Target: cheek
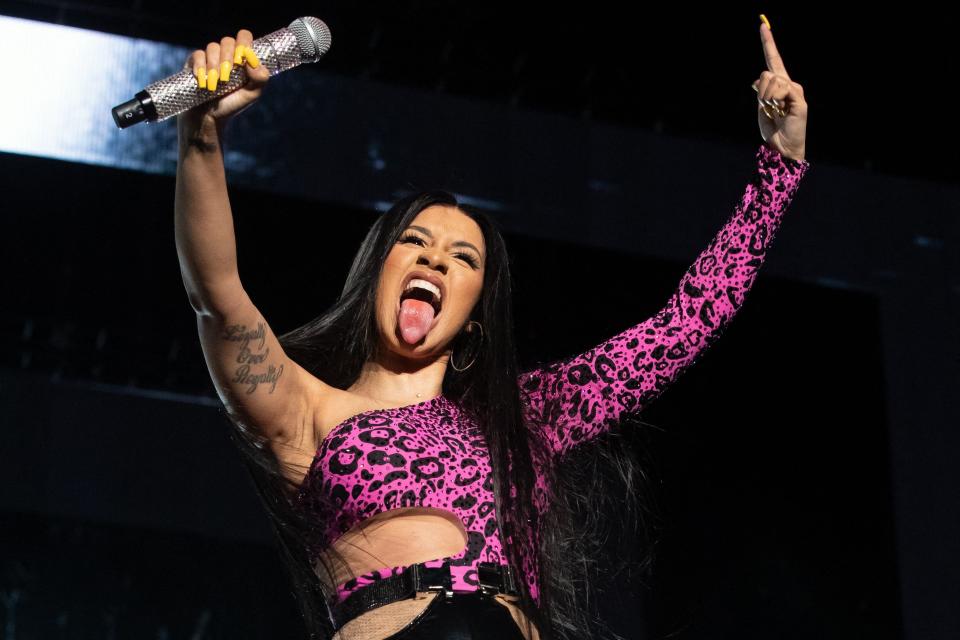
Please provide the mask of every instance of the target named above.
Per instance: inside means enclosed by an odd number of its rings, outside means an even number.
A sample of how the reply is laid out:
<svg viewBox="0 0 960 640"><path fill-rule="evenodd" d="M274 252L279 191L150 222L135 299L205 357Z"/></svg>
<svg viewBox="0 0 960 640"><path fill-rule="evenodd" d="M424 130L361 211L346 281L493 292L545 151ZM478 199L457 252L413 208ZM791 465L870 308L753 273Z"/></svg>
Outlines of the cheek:
<svg viewBox="0 0 960 640"><path fill-rule="evenodd" d="M468 294L461 297L458 306L464 315L468 315L473 308L477 305L480 299L482 290L482 282L474 283L471 289L466 293Z"/></svg>
<svg viewBox="0 0 960 640"><path fill-rule="evenodd" d="M393 251L388 257L384 264L377 290L377 307L387 307L392 305L397 301L385 299L390 297L388 294L389 284L397 281L401 278L404 271L396 251Z"/></svg>

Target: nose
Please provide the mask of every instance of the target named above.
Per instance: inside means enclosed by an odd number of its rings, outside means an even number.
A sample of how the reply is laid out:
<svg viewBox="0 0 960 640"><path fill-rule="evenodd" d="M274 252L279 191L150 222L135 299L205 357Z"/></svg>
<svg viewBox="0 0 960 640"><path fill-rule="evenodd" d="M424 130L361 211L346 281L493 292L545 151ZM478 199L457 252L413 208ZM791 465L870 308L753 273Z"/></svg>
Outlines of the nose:
<svg viewBox="0 0 960 640"><path fill-rule="evenodd" d="M435 248L425 246L417 260L417 265L425 265L432 269L438 270L445 275L448 268L445 256L442 252Z"/></svg>

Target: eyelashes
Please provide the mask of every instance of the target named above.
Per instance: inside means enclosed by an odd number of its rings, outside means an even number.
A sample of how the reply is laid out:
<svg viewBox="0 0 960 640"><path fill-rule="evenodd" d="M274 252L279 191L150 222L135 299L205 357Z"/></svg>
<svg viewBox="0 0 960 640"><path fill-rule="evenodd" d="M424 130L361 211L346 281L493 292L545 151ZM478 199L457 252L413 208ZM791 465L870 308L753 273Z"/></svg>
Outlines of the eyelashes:
<svg viewBox="0 0 960 640"><path fill-rule="evenodd" d="M472 254L462 253L454 253L455 257L459 257L466 261L471 267L478 268L479 264L477 260ZM406 242L415 242L423 243L423 239L416 235L407 233L400 238L399 242L403 243Z"/></svg>

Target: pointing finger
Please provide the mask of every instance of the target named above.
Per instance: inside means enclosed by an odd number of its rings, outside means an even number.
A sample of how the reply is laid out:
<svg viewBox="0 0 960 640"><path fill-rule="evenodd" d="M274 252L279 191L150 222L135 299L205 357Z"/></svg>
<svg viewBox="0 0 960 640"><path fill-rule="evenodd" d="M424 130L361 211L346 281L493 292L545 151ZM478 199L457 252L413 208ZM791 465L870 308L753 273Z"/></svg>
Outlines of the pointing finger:
<svg viewBox="0 0 960 640"><path fill-rule="evenodd" d="M781 57L778 51L770 29L766 22L761 22L760 29L760 35L768 70L775 74L789 78Z"/></svg>

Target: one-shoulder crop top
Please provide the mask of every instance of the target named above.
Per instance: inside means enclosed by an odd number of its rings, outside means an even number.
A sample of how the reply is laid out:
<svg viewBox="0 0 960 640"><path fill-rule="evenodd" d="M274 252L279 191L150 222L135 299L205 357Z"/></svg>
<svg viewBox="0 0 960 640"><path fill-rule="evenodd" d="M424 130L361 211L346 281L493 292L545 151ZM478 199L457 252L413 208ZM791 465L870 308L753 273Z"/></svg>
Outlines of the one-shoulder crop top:
<svg viewBox="0 0 960 640"><path fill-rule="evenodd" d="M743 303L809 163L790 159L762 143L756 154L757 167L731 217L683 275L678 286L659 312L583 353L524 372L517 379L525 409L551 425L546 436L553 456L558 456L610 429L625 412L639 412L660 394L716 340ZM295 507L316 521L316 535L307 554L312 558L361 521L387 510L415 506L443 509L456 515L469 536L465 548L454 555L426 562L429 567L449 562L455 591L477 591L477 562L507 563L497 523L489 458L483 435L453 400L441 395L414 405L361 412L336 426L325 436L295 497ZM342 601L355 590L402 571L406 566L380 568L337 586L337 600ZM539 584L533 562L528 558L519 572L539 604Z"/></svg>

